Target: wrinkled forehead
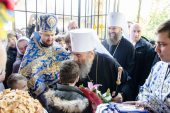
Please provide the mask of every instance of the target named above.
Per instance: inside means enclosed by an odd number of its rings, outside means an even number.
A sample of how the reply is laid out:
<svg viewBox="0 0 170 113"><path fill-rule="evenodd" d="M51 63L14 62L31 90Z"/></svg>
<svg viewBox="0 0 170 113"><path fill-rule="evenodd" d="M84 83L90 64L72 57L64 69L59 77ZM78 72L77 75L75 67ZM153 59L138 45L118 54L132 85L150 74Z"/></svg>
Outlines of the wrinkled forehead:
<svg viewBox="0 0 170 113"><path fill-rule="evenodd" d="M121 29L121 27L115 26L110 26L107 28L117 28Z"/></svg>
<svg viewBox="0 0 170 113"><path fill-rule="evenodd" d="M87 55L88 52L74 52L73 50L73 54L76 55L80 55L84 56Z"/></svg>
<svg viewBox="0 0 170 113"><path fill-rule="evenodd" d="M132 30L142 30L142 26L141 25L137 23L138 24L132 24L131 27Z"/></svg>
<svg viewBox="0 0 170 113"><path fill-rule="evenodd" d="M76 22L74 22L69 26L73 27L71 26L76 26L77 27L78 26Z"/></svg>

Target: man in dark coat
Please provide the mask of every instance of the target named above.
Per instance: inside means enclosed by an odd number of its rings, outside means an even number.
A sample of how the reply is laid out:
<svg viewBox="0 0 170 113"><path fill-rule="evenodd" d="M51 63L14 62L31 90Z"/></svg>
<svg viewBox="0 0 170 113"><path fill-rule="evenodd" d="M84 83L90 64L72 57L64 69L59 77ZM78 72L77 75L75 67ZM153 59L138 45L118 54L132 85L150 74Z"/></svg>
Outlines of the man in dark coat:
<svg viewBox="0 0 170 113"><path fill-rule="evenodd" d="M138 23L134 23L131 27L130 34L131 41L135 48L135 63L136 63L135 67L135 71L133 79L133 84L134 88L133 99L135 99L139 91L139 86L142 86L145 82L145 81L149 75L150 71L152 67L153 60L155 56L156 53L150 44L150 43L145 40L146 39L141 38L142 31L142 27Z"/></svg>
<svg viewBox="0 0 170 113"><path fill-rule="evenodd" d="M106 92L109 87L113 97L115 94L116 89L117 89L118 95L112 99L114 100L112 101L121 103L123 101L131 100L132 90L131 84L130 83L131 79L128 75L128 73L124 70L123 70L121 78L121 85L118 86L118 89L116 84L118 72L118 67L120 67L120 66L117 62L111 55L107 54L107 50L103 49L106 51L100 51L103 47L99 41L100 40L96 41L97 37L97 34L95 34L95 31L87 29L78 29L70 32L70 36L72 45L72 51L74 55L74 60L79 63L80 69L80 79L78 84L76 85L78 86L83 84L86 88L87 86L87 82L93 81L93 84L103 84L99 88L102 94ZM95 43L95 42L98 42L99 43ZM88 42L88 47L87 45Z"/></svg>
<svg viewBox="0 0 170 113"><path fill-rule="evenodd" d="M117 61L122 67L123 67L124 71L125 69L132 78L135 66L134 58L135 56L135 51L133 46L128 39L129 35L128 30L126 21L123 23L124 18L125 18L123 14L115 12L113 13L109 13L108 18L108 38L102 42L102 44L108 51ZM123 32L125 35L124 37L122 34ZM123 25L124 24L126 24L126 25Z"/></svg>

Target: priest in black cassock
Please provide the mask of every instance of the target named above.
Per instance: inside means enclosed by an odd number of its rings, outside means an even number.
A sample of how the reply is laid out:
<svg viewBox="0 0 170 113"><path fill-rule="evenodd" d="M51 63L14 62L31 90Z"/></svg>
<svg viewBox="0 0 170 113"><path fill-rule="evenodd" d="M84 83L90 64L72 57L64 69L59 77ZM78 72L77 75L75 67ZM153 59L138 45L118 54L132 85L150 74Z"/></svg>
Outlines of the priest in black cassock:
<svg viewBox="0 0 170 113"><path fill-rule="evenodd" d="M134 70L135 66L135 50L133 46L129 40L129 34L128 29L127 22L124 15L121 13L116 12L112 12L108 14L108 35L107 39L105 39L102 43L102 44L109 52L117 61L124 69L125 70L128 72L131 77L133 77Z"/></svg>
<svg viewBox="0 0 170 113"><path fill-rule="evenodd" d="M74 55L74 60L79 64L80 68L80 78L78 84L77 82L77 86L81 85L83 84L86 88L87 86L87 82L93 81L93 84L103 84L99 88L102 94L106 92L109 87L113 97L115 95L116 87L117 87L116 83L118 74L118 67L120 67L120 66L116 61L107 51L101 44L98 37L96 32L92 29L78 29L70 32L70 35L72 47L72 51ZM121 84L118 88L118 95L114 98L112 100L119 103L125 101L131 100L132 90L131 82L131 78L129 77L127 72L123 70L121 78Z"/></svg>

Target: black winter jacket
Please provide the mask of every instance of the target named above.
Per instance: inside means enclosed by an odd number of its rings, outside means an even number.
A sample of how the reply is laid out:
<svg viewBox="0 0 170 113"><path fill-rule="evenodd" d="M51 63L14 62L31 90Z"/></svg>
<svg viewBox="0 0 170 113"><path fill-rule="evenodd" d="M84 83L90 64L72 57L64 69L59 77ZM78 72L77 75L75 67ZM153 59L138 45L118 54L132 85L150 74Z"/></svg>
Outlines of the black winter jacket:
<svg viewBox="0 0 170 113"><path fill-rule="evenodd" d="M156 54L156 53L153 48L150 44L150 43L145 40L146 39L141 38L140 39L135 45L135 69L134 76L132 82L133 80L134 92L134 98L136 97L139 91L139 87L143 85L145 82L145 81L148 77L151 70L153 61Z"/></svg>

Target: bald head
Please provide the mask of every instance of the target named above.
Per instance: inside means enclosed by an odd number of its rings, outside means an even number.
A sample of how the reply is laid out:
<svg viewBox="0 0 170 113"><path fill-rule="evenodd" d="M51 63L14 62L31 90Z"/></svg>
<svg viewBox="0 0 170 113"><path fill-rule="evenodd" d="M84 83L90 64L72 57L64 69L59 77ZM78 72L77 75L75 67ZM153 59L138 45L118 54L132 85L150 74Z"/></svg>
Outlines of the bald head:
<svg viewBox="0 0 170 113"><path fill-rule="evenodd" d="M140 24L139 23L135 23L131 25L130 30L130 38L133 44L134 43L135 43L139 41L141 37L142 33L142 28Z"/></svg>

